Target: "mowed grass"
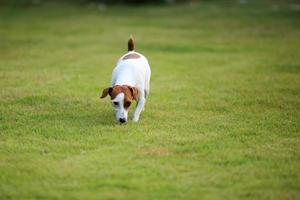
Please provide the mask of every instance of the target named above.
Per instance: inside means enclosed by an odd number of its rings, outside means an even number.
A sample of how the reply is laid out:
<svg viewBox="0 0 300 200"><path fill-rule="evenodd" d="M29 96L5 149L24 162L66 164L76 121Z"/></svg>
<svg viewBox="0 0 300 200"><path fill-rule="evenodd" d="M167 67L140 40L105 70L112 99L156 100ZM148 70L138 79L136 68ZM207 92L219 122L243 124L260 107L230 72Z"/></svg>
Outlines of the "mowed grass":
<svg viewBox="0 0 300 200"><path fill-rule="evenodd" d="M1 199L239 199L298 199L300 195L300 146L299 142L300 92L300 13L296 4L277 1L251 2L246 4L212 1L193 5L130 7L116 7L78 6L63 4L46 4L30 7L0 7L0 198ZM99 95L103 88L109 86L112 70L117 60L126 50L126 43L131 32L135 37L137 50L148 57L152 70L151 91L139 123L116 124L109 99L100 100Z"/></svg>

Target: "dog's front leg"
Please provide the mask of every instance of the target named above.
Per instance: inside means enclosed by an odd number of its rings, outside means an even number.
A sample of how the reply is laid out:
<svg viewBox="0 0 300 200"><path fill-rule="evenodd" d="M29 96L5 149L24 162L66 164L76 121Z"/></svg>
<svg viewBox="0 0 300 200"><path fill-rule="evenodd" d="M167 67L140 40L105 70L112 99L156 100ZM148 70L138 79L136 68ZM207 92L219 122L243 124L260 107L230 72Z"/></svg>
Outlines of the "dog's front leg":
<svg viewBox="0 0 300 200"><path fill-rule="evenodd" d="M144 95L141 95L138 101L137 106L134 112L133 117L133 121L136 122L139 120L140 114L142 111L144 107L146 99L145 101L145 99Z"/></svg>

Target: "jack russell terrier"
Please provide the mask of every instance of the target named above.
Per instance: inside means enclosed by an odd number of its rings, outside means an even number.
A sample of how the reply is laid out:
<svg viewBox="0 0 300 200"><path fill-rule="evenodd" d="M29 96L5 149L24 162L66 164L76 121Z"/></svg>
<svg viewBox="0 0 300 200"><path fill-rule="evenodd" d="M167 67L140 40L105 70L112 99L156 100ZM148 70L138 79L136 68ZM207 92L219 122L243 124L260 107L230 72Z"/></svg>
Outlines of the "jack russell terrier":
<svg viewBox="0 0 300 200"><path fill-rule="evenodd" d="M110 94L112 106L115 110L116 114L116 119L121 123L127 122L128 110L133 100L137 101L136 108L133 115L133 121L136 122L139 120L140 114L144 108L145 102L150 90L150 80L151 72L149 64L147 60L143 55L139 53L134 51L134 43L132 35L128 42L128 52L119 59L116 66L113 71L112 75L111 84L112 86L104 89L102 93L101 98L103 98Z"/></svg>

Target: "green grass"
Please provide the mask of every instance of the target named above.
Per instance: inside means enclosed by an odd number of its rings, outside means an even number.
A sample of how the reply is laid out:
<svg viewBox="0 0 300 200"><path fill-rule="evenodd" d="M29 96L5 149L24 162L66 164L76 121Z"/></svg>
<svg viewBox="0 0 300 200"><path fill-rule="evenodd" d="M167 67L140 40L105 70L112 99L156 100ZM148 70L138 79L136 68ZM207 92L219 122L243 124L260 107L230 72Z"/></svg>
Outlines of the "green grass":
<svg viewBox="0 0 300 200"><path fill-rule="evenodd" d="M95 6L73 6L65 4L44 4L33 7L0 7L0 199L241 199L297 199L300 195L300 146L299 141L300 97L300 12L294 9L295 5L278 1L255 2L243 5L213 1L207 1L193 6L147 7L109 7L105 11ZM112 70L118 58L125 52L127 39L132 32L136 37L136 49L148 57L152 70L151 91L139 123L116 124L109 99L99 100L100 91L109 85Z"/></svg>

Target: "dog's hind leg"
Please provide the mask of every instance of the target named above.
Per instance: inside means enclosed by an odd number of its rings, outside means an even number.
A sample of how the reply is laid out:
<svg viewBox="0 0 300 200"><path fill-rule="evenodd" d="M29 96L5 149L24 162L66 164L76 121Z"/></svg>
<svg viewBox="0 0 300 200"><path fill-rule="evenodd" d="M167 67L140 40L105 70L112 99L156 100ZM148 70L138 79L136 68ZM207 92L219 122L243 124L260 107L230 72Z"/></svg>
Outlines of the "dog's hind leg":
<svg viewBox="0 0 300 200"><path fill-rule="evenodd" d="M150 77L147 77L145 83L144 94L145 98L147 98L150 92Z"/></svg>
<svg viewBox="0 0 300 200"><path fill-rule="evenodd" d="M146 83L144 91L144 94L145 100L148 96L150 91L150 87L149 83L150 82ZM145 110L144 105L142 111L144 111Z"/></svg>
<svg viewBox="0 0 300 200"><path fill-rule="evenodd" d="M144 90L144 97L147 98L149 94L150 90L149 86L150 88L149 84L147 85L146 86Z"/></svg>
<svg viewBox="0 0 300 200"><path fill-rule="evenodd" d="M148 77L146 77L144 92L144 95L145 99L149 96L150 90L150 73ZM143 112L145 110L143 106Z"/></svg>

